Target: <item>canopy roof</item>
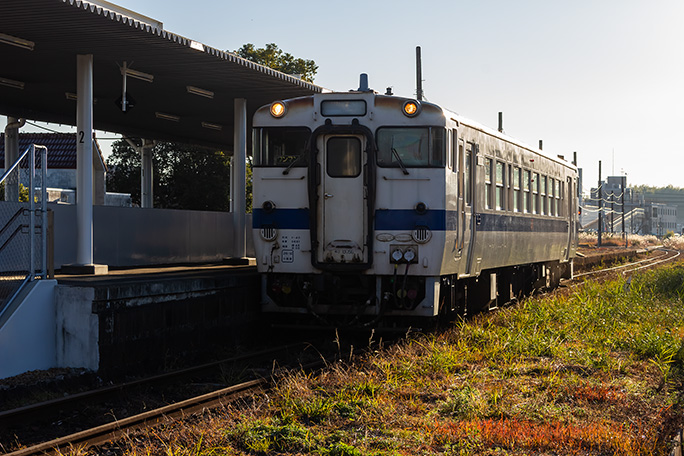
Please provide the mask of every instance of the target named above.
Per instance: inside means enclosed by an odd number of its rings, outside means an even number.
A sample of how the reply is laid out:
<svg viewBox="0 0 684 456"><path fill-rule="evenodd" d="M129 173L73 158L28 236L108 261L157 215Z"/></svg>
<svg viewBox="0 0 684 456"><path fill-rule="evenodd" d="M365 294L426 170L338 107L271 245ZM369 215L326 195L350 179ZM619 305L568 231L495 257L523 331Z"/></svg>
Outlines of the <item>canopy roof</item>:
<svg viewBox="0 0 684 456"><path fill-rule="evenodd" d="M69 94L77 94L76 55L93 54L94 128L121 133L128 136L184 142L232 150L233 136L233 99L247 98L247 112L249 120L257 108L278 99L307 95L323 91L320 87L164 30L161 23L100 0L89 2L73 0L1 0L0 8L0 114L71 125L76 124L76 103ZM153 83L128 75L127 80L127 94L135 100L135 107L124 113L115 103L123 94L122 68L124 61L132 69L153 76ZM172 117L161 118L156 113L167 114ZM201 89L190 94L188 87Z"/></svg>

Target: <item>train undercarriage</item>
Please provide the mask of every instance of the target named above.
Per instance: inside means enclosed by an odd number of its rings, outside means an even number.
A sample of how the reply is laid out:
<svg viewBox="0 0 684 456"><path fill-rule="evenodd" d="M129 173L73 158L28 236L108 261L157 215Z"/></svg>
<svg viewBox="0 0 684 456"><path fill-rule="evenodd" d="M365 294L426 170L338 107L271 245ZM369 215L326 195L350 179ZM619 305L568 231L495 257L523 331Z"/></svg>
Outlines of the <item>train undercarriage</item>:
<svg viewBox="0 0 684 456"><path fill-rule="evenodd" d="M432 277L397 274L390 276L333 273L315 274L268 274L263 276L262 295L265 299L264 313L277 315L278 324L300 324L309 326L313 324L325 327L428 327L439 321L451 321L481 312L514 303L537 290L556 288L562 279L572 278L572 262L562 263L556 261L495 269L482 271L478 277L458 277L454 275Z"/></svg>

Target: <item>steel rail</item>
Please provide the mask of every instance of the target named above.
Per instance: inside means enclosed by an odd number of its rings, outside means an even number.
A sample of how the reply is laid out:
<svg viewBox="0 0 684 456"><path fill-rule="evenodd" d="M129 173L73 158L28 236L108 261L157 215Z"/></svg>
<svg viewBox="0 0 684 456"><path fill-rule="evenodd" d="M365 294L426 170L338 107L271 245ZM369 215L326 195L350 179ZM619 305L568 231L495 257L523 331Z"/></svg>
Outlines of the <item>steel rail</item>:
<svg viewBox="0 0 684 456"><path fill-rule="evenodd" d="M67 448L75 448L82 450L109 442L123 435L130 430L146 428L171 418L181 418L201 411L220 407L243 397L258 394L268 390L273 383L288 372L288 368L280 368L272 374L271 379L259 378L245 382L192 398L113 422L9 453L3 456L16 456L63 455L61 450ZM320 369L328 364L329 359L322 359L299 367L306 371Z"/></svg>
<svg viewBox="0 0 684 456"><path fill-rule="evenodd" d="M573 279L585 276L603 272L607 272L613 270L615 270L628 267L635 264L639 264L645 262L653 261L667 255L667 252L654 258L648 258L638 261L617 266L603 269L574 275Z"/></svg>
<svg viewBox="0 0 684 456"><path fill-rule="evenodd" d="M66 448L83 448L95 446L118 438L130 429L150 426L168 418L175 418L185 416L206 409L214 408L228 403L246 395L255 394L264 390L271 381L261 378L229 387L126 418L39 444L7 454L6 456L24 456L62 454L60 450Z"/></svg>
<svg viewBox="0 0 684 456"><path fill-rule="evenodd" d="M660 251L664 252L663 254L653 258L649 258L634 262L629 263L614 267L598 270L580 274L574 275L570 281L574 281L582 277L586 277L594 275L603 274L621 269L632 267L636 265L648 262L648 264L625 271L621 271L623 275L639 270L652 267L665 262L671 261L680 256L680 252L663 248L659 248ZM578 285L583 282L578 282L569 286L573 287ZM671 255L673 253L676 255Z"/></svg>
<svg viewBox="0 0 684 456"><path fill-rule="evenodd" d="M238 356L171 372L157 375L129 382L74 394L26 406L0 412L0 426L26 419L57 409L62 409L89 400L141 386L166 382L208 371L226 364L236 363L304 346L304 343L294 343L275 348Z"/></svg>
<svg viewBox="0 0 684 456"><path fill-rule="evenodd" d="M672 250L665 250L666 254L673 253L675 253L675 255L647 265L642 266L622 272L623 275L642 269L654 266L668 261L672 261L673 260L681 255L681 252Z"/></svg>

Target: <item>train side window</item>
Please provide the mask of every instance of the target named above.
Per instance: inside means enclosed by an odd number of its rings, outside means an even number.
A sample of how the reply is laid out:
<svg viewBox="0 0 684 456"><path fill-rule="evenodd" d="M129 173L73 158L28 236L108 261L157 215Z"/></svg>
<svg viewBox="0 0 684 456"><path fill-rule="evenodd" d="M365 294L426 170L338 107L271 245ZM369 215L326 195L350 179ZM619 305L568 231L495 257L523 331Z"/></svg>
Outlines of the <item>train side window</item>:
<svg viewBox="0 0 684 456"><path fill-rule="evenodd" d="M461 141L458 140L457 134L457 130L452 130L452 147L451 152L452 156L451 159L452 164L452 168L454 172L458 172L459 166L459 152L462 153L462 148ZM460 146L461 150L459 151Z"/></svg>
<svg viewBox="0 0 684 456"><path fill-rule="evenodd" d="M505 210L505 201L504 190L505 192L504 183L504 177L505 163L498 161L496 163L496 210Z"/></svg>
<svg viewBox="0 0 684 456"><path fill-rule="evenodd" d="M520 212L521 210L520 204L521 188L520 184L521 174L521 169L518 167L513 167L513 175L512 179L513 185L513 212Z"/></svg>
<svg viewBox="0 0 684 456"><path fill-rule="evenodd" d="M533 204L532 209L533 213L538 214L540 213L539 186L539 179L540 181L539 173L534 173L532 178L532 182Z"/></svg>
<svg viewBox="0 0 684 456"><path fill-rule="evenodd" d="M484 181L485 185L485 208L490 209L492 208L492 161L489 157L484 159L485 175Z"/></svg>
<svg viewBox="0 0 684 456"><path fill-rule="evenodd" d="M547 176L542 175L540 178L540 213L546 215L548 214L547 199Z"/></svg>
<svg viewBox="0 0 684 456"><path fill-rule="evenodd" d="M555 179L550 177L548 180L548 193L549 215L554 216L556 215L555 194L554 192L555 188Z"/></svg>
<svg viewBox="0 0 684 456"><path fill-rule="evenodd" d="M565 200L565 185L564 187L565 182L560 182L560 202L559 200L560 206L560 213L561 217L566 215Z"/></svg>
<svg viewBox="0 0 684 456"><path fill-rule="evenodd" d="M471 176L472 168L472 156L474 147L473 143L467 143L467 146L464 161L464 192L465 202L469 207L472 203Z"/></svg>
<svg viewBox="0 0 684 456"><path fill-rule="evenodd" d="M561 217L562 213L562 206L560 198L561 198L560 191L560 184L561 184L560 180L555 180L555 189L556 211L556 215Z"/></svg>
<svg viewBox="0 0 684 456"><path fill-rule="evenodd" d="M531 194L530 190L531 182L531 174L529 170L524 170L523 175L524 202L524 213L532 213L531 202Z"/></svg>

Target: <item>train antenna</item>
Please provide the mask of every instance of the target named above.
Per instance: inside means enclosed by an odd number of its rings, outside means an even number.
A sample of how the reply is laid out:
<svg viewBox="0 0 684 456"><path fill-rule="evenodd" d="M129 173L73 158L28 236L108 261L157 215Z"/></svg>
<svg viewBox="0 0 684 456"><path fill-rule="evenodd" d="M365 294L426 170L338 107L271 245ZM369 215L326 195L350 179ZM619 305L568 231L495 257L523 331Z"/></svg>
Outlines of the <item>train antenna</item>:
<svg viewBox="0 0 684 456"><path fill-rule="evenodd" d="M503 127L503 112L499 112L498 115L498 130L501 134L502 133L504 132Z"/></svg>
<svg viewBox="0 0 684 456"><path fill-rule="evenodd" d="M367 92L371 91L369 87L368 75L365 73L361 73L360 76L360 84L358 90L360 92Z"/></svg>
<svg viewBox="0 0 684 456"><path fill-rule="evenodd" d="M418 101L423 101L422 76L422 66L421 51L421 47L417 45L416 50L416 74L417 82L416 97Z"/></svg>

